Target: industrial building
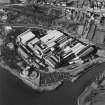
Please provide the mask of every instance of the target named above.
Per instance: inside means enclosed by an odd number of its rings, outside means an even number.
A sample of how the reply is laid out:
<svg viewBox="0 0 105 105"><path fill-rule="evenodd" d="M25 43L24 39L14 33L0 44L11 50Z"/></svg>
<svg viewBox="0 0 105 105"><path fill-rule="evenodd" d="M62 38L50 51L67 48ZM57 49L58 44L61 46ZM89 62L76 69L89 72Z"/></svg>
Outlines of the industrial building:
<svg viewBox="0 0 105 105"><path fill-rule="evenodd" d="M80 41L63 32L61 32L57 30L48 30L45 36L39 38L30 30L28 30L23 33L17 36L17 40L16 40L18 47L18 52L19 54L28 65L33 66L38 69L47 69L51 72L56 70L58 68L64 66L66 66L73 63L77 63L77 61L84 63L84 58L90 57L87 55L91 55L94 51L94 47L86 44L86 43Z"/></svg>

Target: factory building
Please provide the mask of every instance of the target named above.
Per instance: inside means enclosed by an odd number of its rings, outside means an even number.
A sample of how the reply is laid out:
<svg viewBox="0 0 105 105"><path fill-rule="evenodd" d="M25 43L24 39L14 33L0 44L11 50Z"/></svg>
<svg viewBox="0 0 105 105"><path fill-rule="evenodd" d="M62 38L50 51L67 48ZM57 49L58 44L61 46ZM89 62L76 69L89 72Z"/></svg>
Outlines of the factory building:
<svg viewBox="0 0 105 105"><path fill-rule="evenodd" d="M35 65L33 66L40 69L42 68L46 68L50 70L48 71L53 71L58 68L62 66L63 63L65 63L65 65L72 64L70 63L76 60L74 59L78 59L82 60L82 58L87 56L94 51L94 47L93 47L74 38L65 33L61 32L57 30L48 30L45 36L38 38L37 35L33 34L31 30L28 30L26 31L17 37L18 52L19 54L23 59L26 62L30 65Z"/></svg>

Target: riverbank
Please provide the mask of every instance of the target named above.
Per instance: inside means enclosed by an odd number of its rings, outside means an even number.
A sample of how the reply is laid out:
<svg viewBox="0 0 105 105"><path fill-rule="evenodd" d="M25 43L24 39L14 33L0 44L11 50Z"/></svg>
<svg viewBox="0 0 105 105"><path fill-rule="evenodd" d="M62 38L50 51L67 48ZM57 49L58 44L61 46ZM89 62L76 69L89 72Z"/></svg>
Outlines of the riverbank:
<svg viewBox="0 0 105 105"><path fill-rule="evenodd" d="M74 83L69 82L65 82L61 87L57 89L52 92L44 92L40 93L34 90L33 90L29 87L23 83L17 78L12 75L7 71L1 68L0 71L0 92L2 89L2 104L0 105L35 105L33 104L38 105L77 105L77 99L78 97L88 84L89 84L93 81L94 81L98 74L103 71L105 67L105 63L97 65L96 66L89 69L89 71L80 78Z"/></svg>

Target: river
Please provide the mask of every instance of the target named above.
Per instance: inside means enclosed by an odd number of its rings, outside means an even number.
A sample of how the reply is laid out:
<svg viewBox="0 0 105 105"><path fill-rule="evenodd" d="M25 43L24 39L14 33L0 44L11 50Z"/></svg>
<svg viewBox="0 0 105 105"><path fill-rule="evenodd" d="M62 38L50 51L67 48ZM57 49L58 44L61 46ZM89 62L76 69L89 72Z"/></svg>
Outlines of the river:
<svg viewBox="0 0 105 105"><path fill-rule="evenodd" d="M44 92L40 93L34 90L33 90L29 87L22 83L22 81L12 75L7 71L1 68L0 69L0 105L77 105L77 99L78 97L87 85L91 83L96 77L99 73L99 72L103 71L105 67L105 63L103 63L95 66L89 69L90 70L86 73L74 83L69 82L65 82L62 86L53 91L49 92Z"/></svg>

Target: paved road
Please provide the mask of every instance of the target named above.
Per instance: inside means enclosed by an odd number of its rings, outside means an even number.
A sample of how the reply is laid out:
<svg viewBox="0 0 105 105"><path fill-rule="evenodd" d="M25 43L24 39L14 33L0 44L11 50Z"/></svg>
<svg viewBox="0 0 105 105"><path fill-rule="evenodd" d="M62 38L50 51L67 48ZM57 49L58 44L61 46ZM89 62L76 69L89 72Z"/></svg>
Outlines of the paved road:
<svg viewBox="0 0 105 105"><path fill-rule="evenodd" d="M105 67L105 63L101 64L91 68L89 72L88 72L77 81L75 83L65 82L61 87L56 90L52 92L47 92L39 93L35 91L34 91L29 87L28 87L22 83L19 79L13 76L8 72L0 68L0 105L78 105L76 103L77 98L84 89L85 86L93 81L98 74L99 72L103 71Z"/></svg>

